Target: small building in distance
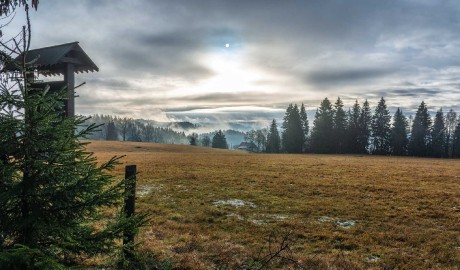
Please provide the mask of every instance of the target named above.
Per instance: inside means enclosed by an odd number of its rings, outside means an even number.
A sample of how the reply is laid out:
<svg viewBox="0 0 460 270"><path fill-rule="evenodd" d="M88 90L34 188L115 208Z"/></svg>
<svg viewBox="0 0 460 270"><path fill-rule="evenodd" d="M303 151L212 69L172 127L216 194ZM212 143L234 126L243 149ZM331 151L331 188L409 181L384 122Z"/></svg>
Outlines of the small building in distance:
<svg viewBox="0 0 460 270"><path fill-rule="evenodd" d="M236 148L239 150L244 150L250 152L257 152L257 147L254 143L250 142L241 142L239 146Z"/></svg>

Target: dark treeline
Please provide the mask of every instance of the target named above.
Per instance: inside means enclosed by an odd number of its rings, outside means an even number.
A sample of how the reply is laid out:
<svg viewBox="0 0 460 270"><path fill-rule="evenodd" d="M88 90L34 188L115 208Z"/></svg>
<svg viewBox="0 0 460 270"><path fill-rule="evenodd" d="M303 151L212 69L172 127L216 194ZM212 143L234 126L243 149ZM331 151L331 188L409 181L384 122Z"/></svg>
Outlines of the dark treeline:
<svg viewBox="0 0 460 270"><path fill-rule="evenodd" d="M93 133L88 139L97 140L116 140L123 141L146 142L150 142L172 144L188 144L188 139L184 132L178 132L170 128L154 126L153 124L145 121L137 120L130 118L121 118L108 115L99 115L95 114L84 123L87 124L101 124L98 131Z"/></svg>
<svg viewBox="0 0 460 270"><path fill-rule="evenodd" d="M288 106L281 126L282 130L281 136L278 132L277 124L274 119L271 123L264 147L265 152L274 153L282 152L291 153L303 153L307 152L327 154L331 153L339 154L343 153L387 155L404 155L430 157L460 157L460 122L455 111L451 110L445 114L440 108L433 119L428 112L426 103L422 102L418 108L414 118L405 116L401 108L398 108L394 115L390 114L383 96L375 108L371 109L367 99L361 106L357 100L347 112L340 97L333 105L326 97L321 103L315 114L311 131L309 129L309 124L303 103L300 108L296 104Z"/></svg>

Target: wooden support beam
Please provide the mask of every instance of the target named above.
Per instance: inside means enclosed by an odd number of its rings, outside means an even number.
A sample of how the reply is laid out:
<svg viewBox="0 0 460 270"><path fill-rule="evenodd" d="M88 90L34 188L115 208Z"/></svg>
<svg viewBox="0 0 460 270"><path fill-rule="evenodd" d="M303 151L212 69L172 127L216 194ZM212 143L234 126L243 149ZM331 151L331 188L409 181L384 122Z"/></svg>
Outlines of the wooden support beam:
<svg viewBox="0 0 460 270"><path fill-rule="evenodd" d="M126 217L129 218L133 216L135 212L136 185L136 174L137 172L136 165L129 165L125 167L125 199L124 212ZM129 259L133 258L132 249L134 245L134 241L135 233L134 231L124 231L123 236L123 240L124 252L125 258Z"/></svg>
<svg viewBox="0 0 460 270"><path fill-rule="evenodd" d="M66 112L66 116L69 117L74 117L75 115L75 99L74 101L75 93L74 89L75 83L75 77L74 73L75 69L74 64L68 63L65 65L64 76L64 80L67 86L68 98L66 102L65 101Z"/></svg>

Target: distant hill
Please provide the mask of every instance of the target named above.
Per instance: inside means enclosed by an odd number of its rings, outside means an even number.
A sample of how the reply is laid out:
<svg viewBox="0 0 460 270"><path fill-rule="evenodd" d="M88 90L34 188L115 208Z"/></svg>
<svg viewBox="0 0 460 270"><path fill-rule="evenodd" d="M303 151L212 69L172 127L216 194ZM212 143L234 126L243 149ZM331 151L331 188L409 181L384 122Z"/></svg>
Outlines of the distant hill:
<svg viewBox="0 0 460 270"><path fill-rule="evenodd" d="M183 122L171 122L167 124L167 128L168 127L176 129L181 129L185 131L194 130L200 127L200 125L194 124L190 122L185 121Z"/></svg>

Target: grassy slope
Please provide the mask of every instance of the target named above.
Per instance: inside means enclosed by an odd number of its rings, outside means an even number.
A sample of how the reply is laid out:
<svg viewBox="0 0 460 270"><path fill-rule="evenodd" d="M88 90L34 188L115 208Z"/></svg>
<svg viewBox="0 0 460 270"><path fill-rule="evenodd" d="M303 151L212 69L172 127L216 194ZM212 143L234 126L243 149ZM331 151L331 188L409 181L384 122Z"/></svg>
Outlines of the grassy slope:
<svg viewBox="0 0 460 270"><path fill-rule="evenodd" d="M455 269L460 263L460 160L428 159L364 156L304 155L284 155L250 154L238 151L220 150L199 147L118 142L94 142L88 147L103 161L114 155L127 155L123 162L139 165L138 190L143 192L138 200L138 209L153 214L152 224L141 233L143 246L166 258L171 256L178 265L195 269L208 269L225 261L240 262L250 256L256 256L266 243L267 236L274 232L281 234L290 230L296 240L292 247L294 256L305 263L315 261L317 265L332 267L339 258L347 263L348 267L416 269L432 268ZM215 200L239 199L256 204L255 207L246 206L214 205ZM338 226L335 221L353 220L357 224L349 230ZM380 258L375 262L370 262L371 256ZM121 166L117 174L123 174Z"/></svg>

